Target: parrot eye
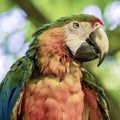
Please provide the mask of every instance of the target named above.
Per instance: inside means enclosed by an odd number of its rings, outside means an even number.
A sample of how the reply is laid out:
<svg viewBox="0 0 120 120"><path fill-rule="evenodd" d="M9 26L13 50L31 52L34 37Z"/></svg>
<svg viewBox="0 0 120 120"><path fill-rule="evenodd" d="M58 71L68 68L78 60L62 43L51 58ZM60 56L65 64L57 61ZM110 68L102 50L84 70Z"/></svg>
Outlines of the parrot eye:
<svg viewBox="0 0 120 120"><path fill-rule="evenodd" d="M78 29L80 26L78 22L73 22L73 27L76 29Z"/></svg>
<svg viewBox="0 0 120 120"><path fill-rule="evenodd" d="M97 22L93 25L96 27L100 26L100 23Z"/></svg>

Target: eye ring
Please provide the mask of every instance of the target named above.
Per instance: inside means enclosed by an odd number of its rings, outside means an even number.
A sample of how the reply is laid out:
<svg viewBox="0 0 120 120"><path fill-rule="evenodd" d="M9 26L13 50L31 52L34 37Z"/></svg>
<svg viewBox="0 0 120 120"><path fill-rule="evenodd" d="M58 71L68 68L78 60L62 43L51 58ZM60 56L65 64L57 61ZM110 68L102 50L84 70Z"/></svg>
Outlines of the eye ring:
<svg viewBox="0 0 120 120"><path fill-rule="evenodd" d="M80 27L80 24L77 22L73 22L73 26L76 30L77 29Z"/></svg>

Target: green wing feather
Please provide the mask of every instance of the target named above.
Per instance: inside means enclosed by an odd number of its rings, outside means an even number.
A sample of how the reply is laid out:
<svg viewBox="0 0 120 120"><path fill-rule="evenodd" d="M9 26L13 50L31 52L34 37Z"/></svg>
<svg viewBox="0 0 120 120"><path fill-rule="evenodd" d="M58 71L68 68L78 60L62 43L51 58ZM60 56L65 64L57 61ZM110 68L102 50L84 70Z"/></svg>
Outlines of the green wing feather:
<svg viewBox="0 0 120 120"><path fill-rule="evenodd" d="M110 120L109 113L109 108L105 93L104 94L104 89L102 88L100 84L89 72L85 71L83 73L83 81L82 82L86 84L96 91L97 95L97 101L103 116L105 120Z"/></svg>
<svg viewBox="0 0 120 120"><path fill-rule="evenodd" d="M20 97L21 94L24 90L30 79L31 75L32 75L35 68L34 62L37 57L36 52L37 54L37 50L39 43L40 42L36 39L35 39L30 46L27 52L26 51L26 56L23 57L16 61L12 66L5 77L0 85L0 120L9 120L11 116L12 113L13 115L12 111L14 107L18 101L18 99L20 99L23 97Z"/></svg>
<svg viewBox="0 0 120 120"><path fill-rule="evenodd" d="M32 61L27 57L26 56L22 58L15 62L11 68L8 72L6 76L3 80L1 84L0 85L0 120L6 120L10 119L10 116L13 108L17 100L17 99L22 91L23 91L29 80L31 75L32 75L33 65Z"/></svg>

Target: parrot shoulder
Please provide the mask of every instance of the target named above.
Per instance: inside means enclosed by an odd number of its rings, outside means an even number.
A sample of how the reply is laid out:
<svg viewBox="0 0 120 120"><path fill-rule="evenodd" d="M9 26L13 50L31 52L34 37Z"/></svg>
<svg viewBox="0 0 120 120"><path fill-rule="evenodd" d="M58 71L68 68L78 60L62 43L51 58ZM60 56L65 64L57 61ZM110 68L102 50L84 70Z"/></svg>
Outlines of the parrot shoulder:
<svg viewBox="0 0 120 120"><path fill-rule="evenodd" d="M13 114L13 109L15 106L19 106L19 104L20 104L23 92L32 74L33 70L33 63L31 59L29 57L25 56L23 57L18 60L13 64L3 80L0 85L0 120L8 120L12 115L10 114ZM14 110L14 115L15 113L15 108ZM17 112L17 109L16 110Z"/></svg>
<svg viewBox="0 0 120 120"><path fill-rule="evenodd" d="M108 102L106 96L104 92L104 90L101 85L88 71L84 70L83 73L83 77L82 81L83 89L84 92L86 97L84 98L86 99L90 102L89 103L92 102L90 103L94 105L92 106L93 108L98 110L99 108L99 112L96 117L100 116L99 117L100 119L102 114L103 118L103 119L108 120L110 120L109 113L109 109ZM87 105L87 109L88 107L88 103L85 105ZM91 109L87 110L90 111L90 110Z"/></svg>

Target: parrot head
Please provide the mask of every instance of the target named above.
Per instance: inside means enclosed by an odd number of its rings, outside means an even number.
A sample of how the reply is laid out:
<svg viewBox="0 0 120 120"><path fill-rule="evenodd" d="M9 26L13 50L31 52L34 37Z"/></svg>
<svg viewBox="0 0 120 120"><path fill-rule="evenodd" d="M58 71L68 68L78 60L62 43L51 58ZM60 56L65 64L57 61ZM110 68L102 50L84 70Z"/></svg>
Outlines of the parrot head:
<svg viewBox="0 0 120 120"><path fill-rule="evenodd" d="M93 60L97 58L99 58L98 66L101 64L105 57L108 51L108 39L106 34L103 29L103 24L100 19L92 15L80 14L81 15L76 15L69 17L63 17L50 24L47 24L40 28L33 36L37 36L40 34L44 33L44 31L52 31L52 28L53 29L57 28L61 29L58 31L62 30L64 32L60 33L61 34L65 34L59 39L64 39L64 43L65 49L66 50L68 51L70 56L74 59L80 62L85 62ZM53 36L57 30L55 30L54 29L50 36ZM47 41L51 43L52 43L49 39L46 38ZM55 36L60 36L59 33L57 34L57 32Z"/></svg>

